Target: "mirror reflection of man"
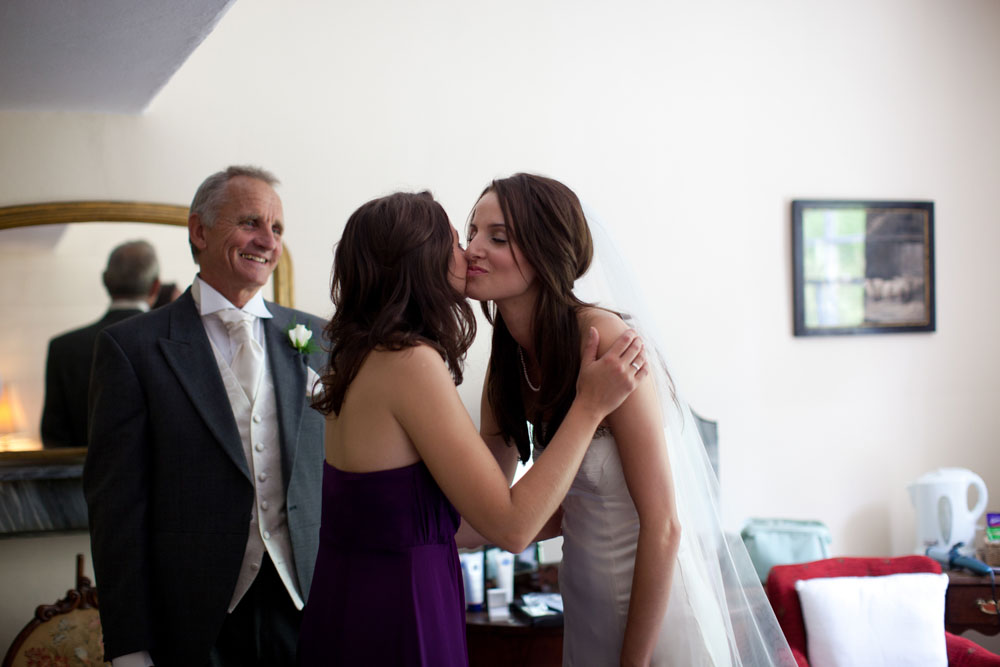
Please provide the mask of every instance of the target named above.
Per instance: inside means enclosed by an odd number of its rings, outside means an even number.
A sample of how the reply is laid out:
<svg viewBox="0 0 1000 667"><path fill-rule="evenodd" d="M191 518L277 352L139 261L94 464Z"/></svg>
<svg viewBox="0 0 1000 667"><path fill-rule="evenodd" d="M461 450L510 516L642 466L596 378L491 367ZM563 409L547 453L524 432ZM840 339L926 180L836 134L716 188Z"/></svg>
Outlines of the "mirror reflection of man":
<svg viewBox="0 0 1000 667"><path fill-rule="evenodd" d="M309 406L323 352L294 346L287 332L294 324L307 326L318 340L325 323L316 317L264 301L260 293L281 256L284 215L273 174L253 167L231 167L206 179L195 194L189 216L189 241L200 270L191 287L172 303L105 329L98 337L90 395L91 430L84 479L106 657L115 665L281 667L294 665L301 612L310 587L319 538L324 418Z"/></svg>
<svg viewBox="0 0 1000 667"><path fill-rule="evenodd" d="M100 320L89 325L57 336L50 341L46 364L45 396L41 424L41 437L45 447L85 447L87 443L87 427L88 391L95 342L100 331L114 323L149 310L160 289L159 266L154 248L146 241L138 240L121 244L111 251L103 278L104 285L111 299L109 309Z"/></svg>

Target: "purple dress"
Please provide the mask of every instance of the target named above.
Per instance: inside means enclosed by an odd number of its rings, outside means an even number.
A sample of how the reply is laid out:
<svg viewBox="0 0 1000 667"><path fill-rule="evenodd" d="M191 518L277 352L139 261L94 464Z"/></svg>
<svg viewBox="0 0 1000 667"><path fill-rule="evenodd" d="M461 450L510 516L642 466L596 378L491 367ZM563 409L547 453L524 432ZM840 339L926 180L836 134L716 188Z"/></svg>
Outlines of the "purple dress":
<svg viewBox="0 0 1000 667"><path fill-rule="evenodd" d="M300 631L298 661L304 667L331 665L364 665L381 666L428 665L438 666L467 665L463 581L454 537L460 521L459 515L440 489L422 461L405 467L366 473L344 472L324 463L322 522L316 567Z"/></svg>

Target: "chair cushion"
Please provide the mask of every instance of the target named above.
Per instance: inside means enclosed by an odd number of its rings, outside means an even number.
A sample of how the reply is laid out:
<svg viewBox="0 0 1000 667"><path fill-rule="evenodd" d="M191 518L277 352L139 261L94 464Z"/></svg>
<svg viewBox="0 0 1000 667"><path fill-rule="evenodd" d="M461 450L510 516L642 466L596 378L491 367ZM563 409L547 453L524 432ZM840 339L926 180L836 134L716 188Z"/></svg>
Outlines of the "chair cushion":
<svg viewBox="0 0 1000 667"><path fill-rule="evenodd" d="M769 576L766 588L768 598L778 618L781 627L799 665L808 665L805 655L807 649L804 623L798 596L795 590L795 582L801 579L810 579L818 577L857 576L880 576L905 572L922 572L941 573L941 567L938 562L925 556L912 555L890 558L860 558L838 557L809 563L774 566Z"/></svg>
<svg viewBox="0 0 1000 667"><path fill-rule="evenodd" d="M57 614L50 619L36 626L24 640L11 661L14 667L30 667L36 665L103 665L104 659L99 612L96 608L74 609L66 614Z"/></svg>
<svg viewBox="0 0 1000 667"><path fill-rule="evenodd" d="M948 576L943 574L919 573L906 573L878 576L818 578L798 581L795 585L805 621L809 663L815 667L839 667L848 665L946 667L948 662L943 624Z"/></svg>

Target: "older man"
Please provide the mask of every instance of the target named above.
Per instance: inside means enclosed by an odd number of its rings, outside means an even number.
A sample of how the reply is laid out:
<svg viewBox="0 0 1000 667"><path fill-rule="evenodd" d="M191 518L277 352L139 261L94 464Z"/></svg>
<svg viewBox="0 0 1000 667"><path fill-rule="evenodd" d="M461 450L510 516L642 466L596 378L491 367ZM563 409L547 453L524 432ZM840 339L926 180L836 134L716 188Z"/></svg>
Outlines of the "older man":
<svg viewBox="0 0 1000 667"><path fill-rule="evenodd" d="M196 192L189 215L189 241L200 271L189 289L172 304L105 329L97 342L90 398L91 432L83 483L89 508L94 568L99 589L106 655L116 665L203 665L292 665L301 611L310 586L318 540L323 449L323 418L309 406L321 355L292 341L287 332L296 324L308 326L318 340L324 323L310 315L265 302L260 293L281 256L284 218L275 178L265 170L232 166L208 178Z"/></svg>
<svg viewBox="0 0 1000 667"><path fill-rule="evenodd" d="M88 435L87 415L89 382L95 342L100 331L114 323L149 310L160 288L158 260L154 248L147 241L137 240L120 244L111 251L102 279L111 301L108 311L97 321L84 327L59 335L50 341L46 364L45 397L41 423L41 436L45 447L86 447Z"/></svg>

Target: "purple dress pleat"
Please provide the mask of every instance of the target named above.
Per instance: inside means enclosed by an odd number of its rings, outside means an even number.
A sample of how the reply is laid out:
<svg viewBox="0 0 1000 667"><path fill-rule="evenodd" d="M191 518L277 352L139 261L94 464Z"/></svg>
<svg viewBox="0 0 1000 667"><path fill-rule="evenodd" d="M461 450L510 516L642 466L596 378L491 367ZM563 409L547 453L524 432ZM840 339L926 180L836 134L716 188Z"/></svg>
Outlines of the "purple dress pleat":
<svg viewBox="0 0 1000 667"><path fill-rule="evenodd" d="M463 581L454 537L461 518L435 482L422 461L406 467L367 473L344 472L324 464L321 536L315 571L300 631L298 658L303 667L334 665L398 666L421 665L440 667L467 665Z"/></svg>

